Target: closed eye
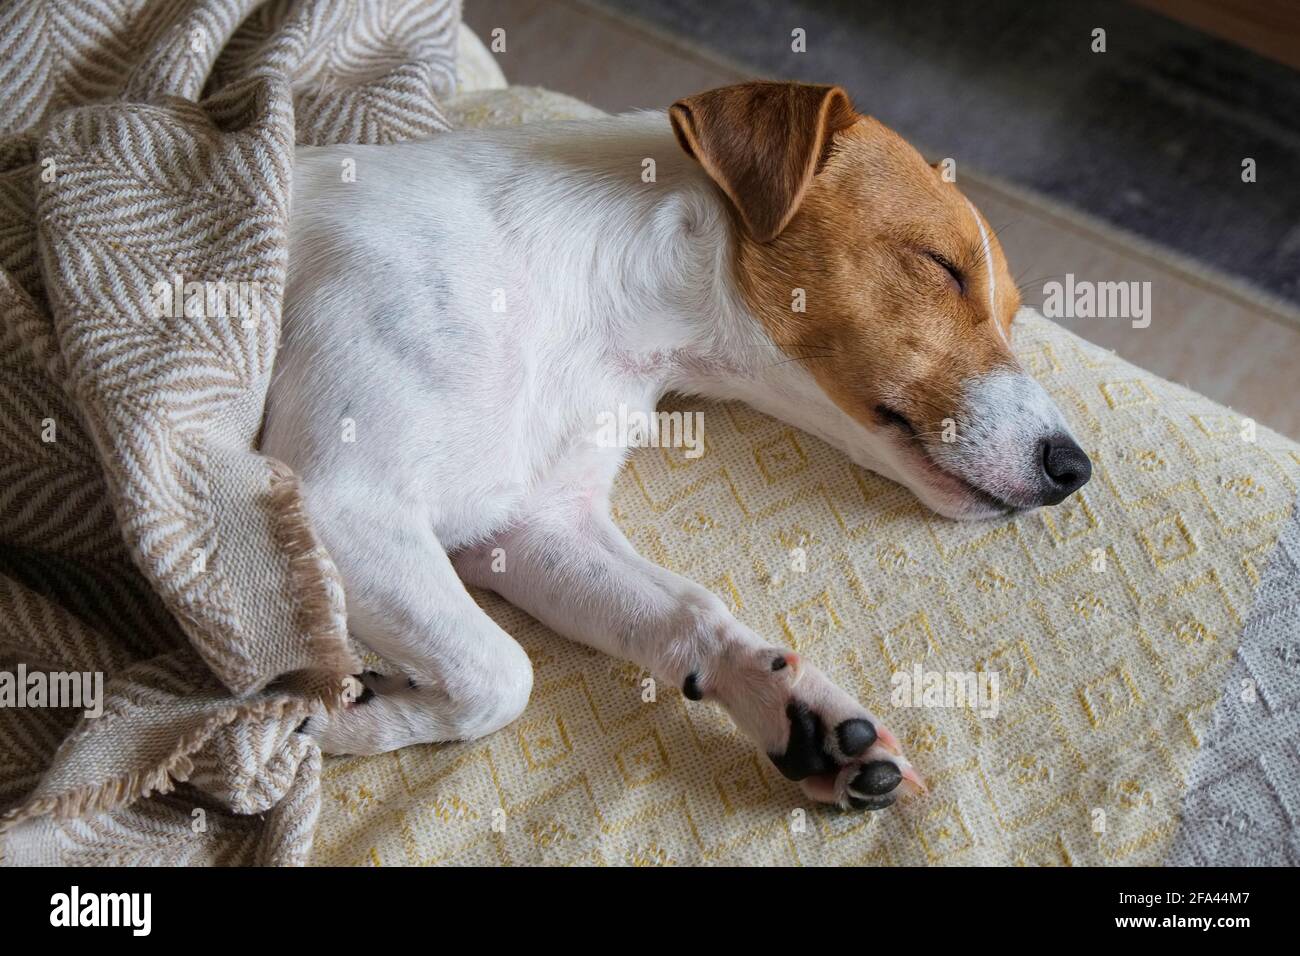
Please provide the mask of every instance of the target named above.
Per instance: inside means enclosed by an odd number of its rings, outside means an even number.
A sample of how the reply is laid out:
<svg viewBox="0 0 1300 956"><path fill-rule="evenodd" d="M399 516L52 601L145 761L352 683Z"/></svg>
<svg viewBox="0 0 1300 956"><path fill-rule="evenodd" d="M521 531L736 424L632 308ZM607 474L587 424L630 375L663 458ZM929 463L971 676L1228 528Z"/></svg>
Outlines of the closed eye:
<svg viewBox="0 0 1300 956"><path fill-rule="evenodd" d="M906 416L894 409L884 404L878 404L874 410L877 417L883 424L897 428L909 437L915 437L917 433L915 426Z"/></svg>
<svg viewBox="0 0 1300 956"><path fill-rule="evenodd" d="M964 294L966 286L965 280L960 270L947 257L932 251L925 251L925 256L946 271L948 275L955 285L958 293Z"/></svg>

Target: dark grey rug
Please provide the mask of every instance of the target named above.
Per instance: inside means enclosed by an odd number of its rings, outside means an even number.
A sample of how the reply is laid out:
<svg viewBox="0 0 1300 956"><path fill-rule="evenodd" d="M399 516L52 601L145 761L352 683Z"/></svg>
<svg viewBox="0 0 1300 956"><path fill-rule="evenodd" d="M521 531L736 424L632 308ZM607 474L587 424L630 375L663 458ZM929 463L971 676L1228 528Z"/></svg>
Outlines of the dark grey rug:
<svg viewBox="0 0 1300 956"><path fill-rule="evenodd" d="M1124 2L1091 2L810 0L594 0L598 5L634 17L767 76L843 84L860 110L874 114L914 142L969 167L1045 194L1300 305L1300 74ZM806 30L807 53L791 52L791 30ZM1107 53L1092 53L1092 30L1106 29ZM1242 182L1242 160L1255 159L1257 182Z"/></svg>

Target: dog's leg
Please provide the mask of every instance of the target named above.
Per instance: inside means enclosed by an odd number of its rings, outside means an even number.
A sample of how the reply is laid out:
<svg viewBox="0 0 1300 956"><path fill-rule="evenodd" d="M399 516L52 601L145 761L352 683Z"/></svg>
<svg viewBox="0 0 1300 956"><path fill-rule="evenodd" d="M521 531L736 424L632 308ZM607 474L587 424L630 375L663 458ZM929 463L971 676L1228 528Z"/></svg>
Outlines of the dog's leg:
<svg viewBox="0 0 1300 956"><path fill-rule="evenodd" d="M519 644L489 618L469 596L428 524L408 503L395 502L377 492L370 496L347 495L348 503L308 491L314 524L340 570L347 599L350 629L362 642L403 671L395 676L363 675L366 690L357 702L324 718L314 718L305 729L330 753L366 754L383 752L416 743L468 739L483 736L513 721L526 706L532 684L532 664Z"/></svg>
<svg viewBox="0 0 1300 956"><path fill-rule="evenodd" d="M887 729L857 701L787 649L771 646L735 618L715 595L699 585L658 566L639 555L608 516L603 493L557 487L539 498L545 502L495 541L454 555L453 563L465 582L492 589L563 635L644 667L658 679L671 682L692 699L711 698L722 704L742 731L755 741L787 778L798 780L813 800L873 810L893 803L900 787L923 787Z"/></svg>

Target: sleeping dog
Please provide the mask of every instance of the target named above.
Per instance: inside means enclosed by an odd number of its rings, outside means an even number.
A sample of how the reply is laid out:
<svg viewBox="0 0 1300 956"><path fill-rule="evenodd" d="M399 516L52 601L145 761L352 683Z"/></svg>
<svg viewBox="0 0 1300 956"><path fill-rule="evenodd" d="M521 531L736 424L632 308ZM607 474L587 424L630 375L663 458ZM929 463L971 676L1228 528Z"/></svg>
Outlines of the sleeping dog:
<svg viewBox="0 0 1300 956"><path fill-rule="evenodd" d="M878 810L923 785L884 724L812 665L750 630L709 590L649 562L630 545L608 515L608 493L627 451L599 437L601 419L624 407L650 416L665 391L745 402L823 439L860 465L905 485L930 509L954 519L989 519L1060 501L1089 480L1091 464L1045 391L1021 369L1009 346L1009 327L1020 304L1002 250L980 212L898 135L855 109L839 87L748 82L682 99L669 110L493 131L463 131L397 145L300 148L295 163L283 340L268 402L262 449L300 473L311 519L342 574L352 633L402 672L365 676L359 701L305 727L329 753L378 753L416 743L480 738L514 721L528 703L533 673L527 654L470 598L466 584L493 590L563 635L641 666L695 700L715 700L779 769L816 801Z"/></svg>

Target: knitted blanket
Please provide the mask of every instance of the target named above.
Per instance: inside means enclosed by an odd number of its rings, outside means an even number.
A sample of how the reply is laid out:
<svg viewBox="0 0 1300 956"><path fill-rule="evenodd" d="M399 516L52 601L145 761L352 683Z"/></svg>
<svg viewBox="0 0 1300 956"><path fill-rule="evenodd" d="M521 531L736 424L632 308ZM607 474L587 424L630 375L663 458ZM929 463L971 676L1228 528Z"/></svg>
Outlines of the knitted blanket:
<svg viewBox="0 0 1300 956"><path fill-rule="evenodd" d="M343 678L356 671L336 571L306 523L294 474L255 451L279 330L294 143L380 143L431 134L446 127L437 100L453 89L459 0L17 0L0 10L0 858L7 863L135 864L224 863L292 864L306 861L320 805L320 753L296 728L317 707L335 705Z"/></svg>

